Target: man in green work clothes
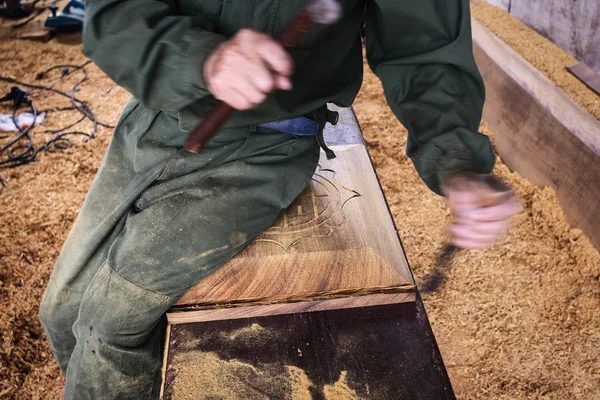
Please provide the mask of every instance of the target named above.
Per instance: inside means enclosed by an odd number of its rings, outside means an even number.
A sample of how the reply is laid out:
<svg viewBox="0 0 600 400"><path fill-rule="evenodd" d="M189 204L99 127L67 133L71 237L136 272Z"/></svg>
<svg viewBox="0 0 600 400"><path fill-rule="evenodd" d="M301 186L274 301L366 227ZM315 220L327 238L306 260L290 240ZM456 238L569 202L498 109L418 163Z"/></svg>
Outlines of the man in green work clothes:
<svg viewBox="0 0 600 400"><path fill-rule="evenodd" d="M445 195L455 219L451 230L454 244L475 249L487 246L506 229L509 218L519 208L511 198L486 208L476 191L464 190L452 183L464 173L489 174L495 161L489 138L477 132L485 91L472 56L469 0L346 0L342 19L333 26L316 25L287 53L273 39L307 0L96 0L88 2L83 51L109 76L133 94L120 119L109 149L54 269L39 314L66 380L65 399L156 399L160 385L161 343L164 339L165 312L186 291L232 257L272 223L306 186L316 167L320 151L316 136L278 132L269 123L311 115L329 102L350 107L362 82L361 23L366 14L366 45L370 66L382 80L389 105L409 131L407 151L424 182L436 193ZM182 149L188 133L216 103L215 97L240 110L197 155Z"/></svg>

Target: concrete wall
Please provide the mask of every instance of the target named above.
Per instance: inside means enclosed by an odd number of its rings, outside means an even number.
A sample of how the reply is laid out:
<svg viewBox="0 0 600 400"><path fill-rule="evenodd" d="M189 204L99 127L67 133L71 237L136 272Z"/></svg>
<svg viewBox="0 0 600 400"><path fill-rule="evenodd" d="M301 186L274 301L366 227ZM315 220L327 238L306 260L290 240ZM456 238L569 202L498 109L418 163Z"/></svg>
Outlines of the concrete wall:
<svg viewBox="0 0 600 400"><path fill-rule="evenodd" d="M600 73L600 0L486 0L490 3L506 10L529 26L554 42L579 60L584 62L598 73Z"/></svg>

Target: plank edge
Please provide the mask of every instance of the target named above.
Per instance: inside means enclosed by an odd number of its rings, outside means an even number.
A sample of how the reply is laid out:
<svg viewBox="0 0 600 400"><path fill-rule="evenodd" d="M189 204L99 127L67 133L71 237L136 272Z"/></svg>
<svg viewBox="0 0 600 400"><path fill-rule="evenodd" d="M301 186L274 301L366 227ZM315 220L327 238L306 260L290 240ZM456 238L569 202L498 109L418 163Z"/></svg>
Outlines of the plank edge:
<svg viewBox="0 0 600 400"><path fill-rule="evenodd" d="M508 45L473 17L471 17L473 42L501 69L524 89L569 131L597 154L600 154L600 135L596 134L600 131L600 122L580 105ZM533 81L537 86L530 85Z"/></svg>
<svg viewBox="0 0 600 400"><path fill-rule="evenodd" d="M163 399L164 395L164 392L166 388L166 380L168 364L169 356L168 358L170 344L171 324L168 322L167 326L165 338L164 343L165 343L163 353L163 362L162 366L161 371L162 380L160 390L159 399Z"/></svg>
<svg viewBox="0 0 600 400"><path fill-rule="evenodd" d="M273 304L250 306L192 311L180 312L171 312L167 313L167 318L170 325L221 320L226 320L270 316L342 309L356 308L412 302L416 302L416 292L408 293L376 294L354 297L348 297L335 299L278 304Z"/></svg>

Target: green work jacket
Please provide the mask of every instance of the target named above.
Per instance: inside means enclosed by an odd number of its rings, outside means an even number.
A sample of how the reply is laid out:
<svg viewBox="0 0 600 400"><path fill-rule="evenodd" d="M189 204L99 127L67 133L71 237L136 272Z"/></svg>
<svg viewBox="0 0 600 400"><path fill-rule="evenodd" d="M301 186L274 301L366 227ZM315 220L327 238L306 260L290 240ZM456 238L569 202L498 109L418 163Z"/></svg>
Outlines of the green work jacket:
<svg viewBox="0 0 600 400"><path fill-rule="evenodd" d="M363 75L362 48L359 34L362 21L366 18L366 43L369 65L381 80L391 109L408 130L407 152L425 183L435 192L441 193L440 182L449 174L459 171L490 172L495 158L489 139L478 131L485 94L483 83L473 58L470 19L469 0L343 0L343 19L333 26L315 25L290 52L295 63L292 91L279 91L270 95L264 103L251 110L236 112L227 127L246 126L305 114L328 102L343 106L351 105L361 85ZM113 80L128 90L147 108L163 110L178 117L181 130L188 131L215 105L215 100L208 91L202 75L202 66L210 51L241 29L250 27L273 36L277 35L307 1L303 0L94 0L87 3L83 51Z"/></svg>

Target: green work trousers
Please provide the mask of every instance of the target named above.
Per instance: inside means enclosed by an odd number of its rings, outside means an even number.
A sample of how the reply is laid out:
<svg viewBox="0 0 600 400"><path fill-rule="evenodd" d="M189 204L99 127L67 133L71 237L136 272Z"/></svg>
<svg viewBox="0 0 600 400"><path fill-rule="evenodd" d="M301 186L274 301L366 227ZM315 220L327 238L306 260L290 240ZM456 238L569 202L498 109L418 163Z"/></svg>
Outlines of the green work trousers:
<svg viewBox="0 0 600 400"><path fill-rule="evenodd" d="M191 287L227 261L270 225L307 185L318 163L319 147L315 137L301 137L249 127L222 130L196 155L182 149L186 137L175 115L164 111L146 109L133 99L124 110L104 160L54 268L40 310L40 316L55 355L66 377L65 399L157 399L160 385L161 352L166 326L165 311Z"/></svg>

